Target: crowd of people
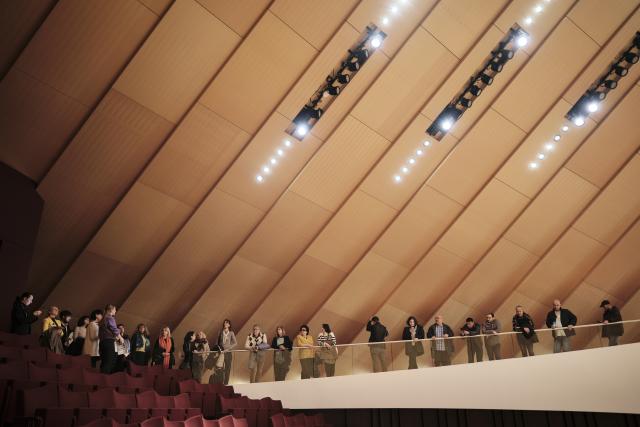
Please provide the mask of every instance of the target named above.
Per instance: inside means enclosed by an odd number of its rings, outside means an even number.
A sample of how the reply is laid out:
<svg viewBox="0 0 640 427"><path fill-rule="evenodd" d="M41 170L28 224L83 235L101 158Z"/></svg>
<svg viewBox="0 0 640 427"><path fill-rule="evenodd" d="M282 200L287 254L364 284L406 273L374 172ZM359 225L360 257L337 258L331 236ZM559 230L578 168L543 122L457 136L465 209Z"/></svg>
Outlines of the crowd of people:
<svg viewBox="0 0 640 427"><path fill-rule="evenodd" d="M39 337L40 344L57 354L89 355L95 368L100 362L100 371L104 373L124 371L127 362L139 365L161 365L169 370L176 365L176 346L169 327L164 326L153 341L145 324L139 324L131 336L127 335L125 326L116 322L116 306L109 304L103 310L97 309L78 318L75 327L71 324L73 313L54 306L48 308ZM339 354L336 337L329 324L323 324L315 340L308 325L302 325L293 340L287 335L284 326L278 326L271 341L258 325L254 325L244 344L244 349L249 350L248 367L250 382L259 382L269 353L273 355L274 381L284 381L290 369L293 349L297 347L302 379L322 376L333 377ZM209 382L229 384L234 351L238 344L230 319L225 319L216 339L210 344L204 331L188 331L184 337L179 368L191 370L194 379L201 381L206 369L213 370ZM450 365L455 349L453 329L445 323L442 315L436 315L433 323L425 330L414 316L408 318L402 333L402 338L409 361L408 369L418 369L418 357L425 354L423 339L430 339L430 355L434 366ZM471 317L467 318L459 333L466 345L469 363L483 361L485 350L489 360L501 360L501 340L502 324L493 313L487 313L483 322L477 322ZM545 320L546 327L551 328L555 353L571 351L571 337L575 335L577 317L556 299ZM43 310L32 310L33 294L27 292L16 298L11 315L11 333L31 335L33 324L40 320ZM373 372L387 371L386 342L389 332L376 315L366 323ZM512 331L517 332L517 341L523 357L534 356L534 345L538 340L535 321L519 304L512 318ZM602 336L608 338L609 346L617 345L624 332L620 310L605 299L600 306L603 310Z"/></svg>

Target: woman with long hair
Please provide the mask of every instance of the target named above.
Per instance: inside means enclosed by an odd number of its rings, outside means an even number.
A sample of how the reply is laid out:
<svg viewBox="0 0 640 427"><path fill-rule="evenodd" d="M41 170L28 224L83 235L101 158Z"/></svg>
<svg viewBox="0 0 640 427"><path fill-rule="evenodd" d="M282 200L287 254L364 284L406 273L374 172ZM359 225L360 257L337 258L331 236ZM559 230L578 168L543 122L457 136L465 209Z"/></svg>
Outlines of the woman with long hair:
<svg viewBox="0 0 640 427"><path fill-rule="evenodd" d="M193 357L193 352L195 344L196 335L194 331L188 331L185 335L182 349L183 353L182 357L182 361L178 369L185 369L190 370L191 368Z"/></svg>
<svg viewBox="0 0 640 427"><path fill-rule="evenodd" d="M171 334L170 327L166 326L162 328L161 333L155 343L152 354L152 365L161 365L166 369L171 369L175 362L174 354L175 350L175 344Z"/></svg>
<svg viewBox="0 0 640 427"><path fill-rule="evenodd" d="M418 324L417 320L414 316L410 316L407 320L402 335L402 339L406 341L411 341L405 343L405 353L409 359L409 364L408 369L418 369L417 361L417 357L425 353L422 341L425 337L424 328Z"/></svg>
<svg viewBox="0 0 640 427"><path fill-rule="evenodd" d="M83 350L84 342L86 338L87 328L90 322L90 317L85 315L79 318L76 326L73 332L73 341L69 346L67 350L67 354L75 356L81 355Z"/></svg>
<svg viewBox="0 0 640 427"><path fill-rule="evenodd" d="M194 347L192 354L191 368L193 379L201 383L202 378L205 368L205 363L209 355L210 348L205 334L203 331L199 331L195 336Z"/></svg>
<svg viewBox="0 0 640 427"><path fill-rule="evenodd" d="M141 323L137 325L135 333L131 337L131 353L130 359L134 364L142 366L148 365L151 354L151 347L148 330L145 324Z"/></svg>
<svg viewBox="0 0 640 427"><path fill-rule="evenodd" d="M291 361L292 341L287 335L283 326L278 326L276 329L276 333L272 341L271 346L274 350L274 371L275 381L284 381L290 368Z"/></svg>
<svg viewBox="0 0 640 427"><path fill-rule="evenodd" d="M232 329L232 325L230 319L224 319L221 331L218 336L218 345L223 351L224 359L223 382L226 386L229 382L229 380L233 358L233 354L231 350L237 346L237 342L235 334Z"/></svg>
<svg viewBox="0 0 640 427"><path fill-rule="evenodd" d="M322 324L322 330L317 338L317 343L321 348L316 353L316 358L317 358L314 370L314 377L320 377L319 367L323 365L326 378L327 377L332 377L335 373L335 365L338 354L336 345L337 341L335 335L332 331L329 324Z"/></svg>

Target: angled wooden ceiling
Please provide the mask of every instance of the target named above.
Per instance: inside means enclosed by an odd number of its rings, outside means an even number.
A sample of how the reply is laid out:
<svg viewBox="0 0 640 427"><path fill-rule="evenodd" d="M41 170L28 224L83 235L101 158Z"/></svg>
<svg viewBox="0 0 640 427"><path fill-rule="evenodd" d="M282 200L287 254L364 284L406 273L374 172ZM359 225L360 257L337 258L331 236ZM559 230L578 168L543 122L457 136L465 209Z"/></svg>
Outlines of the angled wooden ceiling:
<svg viewBox="0 0 640 427"><path fill-rule="evenodd" d="M426 128L505 33L537 4L529 0L410 0L386 29L389 37L303 142L296 143L265 182L257 184L254 174L286 137L283 131L329 70L371 22L377 22L390 6L390 0L143 0L31 0L0 3L3 36L0 48L0 159L35 180L46 203L29 285L36 294L79 315L110 302L120 306L119 321L148 323L153 331L168 323L180 335L190 328L216 333L223 318L230 318L242 335L256 322L269 332L276 326L331 323L341 343L365 340L364 321L376 313L398 339L404 319L412 314L427 322L438 311L455 327L466 317L493 311L506 320L519 302L540 322L552 299L561 297L583 323L597 320L599 300L607 297L636 317L640 312L640 127L636 126L640 102L640 66L635 66L582 128L570 130L539 170L531 171L525 165L562 124L564 115L640 27L640 0L551 0L530 29L532 38L440 143L433 144L401 184L391 177L422 142Z"/></svg>

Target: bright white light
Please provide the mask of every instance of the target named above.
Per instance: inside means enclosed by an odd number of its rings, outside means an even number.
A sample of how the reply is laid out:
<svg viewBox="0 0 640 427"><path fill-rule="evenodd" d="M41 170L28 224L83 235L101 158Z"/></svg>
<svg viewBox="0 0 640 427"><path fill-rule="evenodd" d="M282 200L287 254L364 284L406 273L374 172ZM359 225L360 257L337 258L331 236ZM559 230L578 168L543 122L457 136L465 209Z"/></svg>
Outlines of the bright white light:
<svg viewBox="0 0 640 427"><path fill-rule="evenodd" d="M276 165L277 164L277 160L274 158L270 158L270 160L269 160L272 165Z"/></svg>
<svg viewBox="0 0 640 427"><path fill-rule="evenodd" d="M530 162L528 166L530 170L531 169L537 169L539 166L540 165L536 162Z"/></svg>
<svg viewBox="0 0 640 427"><path fill-rule="evenodd" d="M401 170L404 174L408 174L409 172L409 168L405 166L401 168Z"/></svg>
<svg viewBox="0 0 640 427"><path fill-rule="evenodd" d="M390 9L393 14L397 14L399 10L398 6L394 5L392 5Z"/></svg>
<svg viewBox="0 0 640 427"><path fill-rule="evenodd" d="M417 151L416 149L416 153L418 156L422 156L424 154L423 150L419 149Z"/></svg>
<svg viewBox="0 0 640 427"><path fill-rule="evenodd" d="M540 13L544 10L543 9L542 5L536 5L534 8L534 12L536 13Z"/></svg>
<svg viewBox="0 0 640 427"><path fill-rule="evenodd" d="M276 152L278 156L282 157L283 155L284 157L284 151L282 149L278 149Z"/></svg>
<svg viewBox="0 0 640 427"><path fill-rule="evenodd" d="M383 17L382 18L382 24L384 25L388 25L389 23L389 18L385 16Z"/></svg>
<svg viewBox="0 0 640 427"><path fill-rule="evenodd" d="M524 19L524 23L527 25L531 25L533 22L533 18L528 16Z"/></svg>
<svg viewBox="0 0 640 427"><path fill-rule="evenodd" d="M516 43L518 47L522 47L526 46L529 40L527 36L523 34L519 36L518 36L516 40Z"/></svg>
<svg viewBox="0 0 640 427"><path fill-rule="evenodd" d="M591 113L597 112L599 105L597 101L592 101L587 104L587 111Z"/></svg>
<svg viewBox="0 0 640 427"><path fill-rule="evenodd" d="M440 127L442 130L446 131L450 130L453 125L453 120L449 118L445 119L441 122Z"/></svg>
<svg viewBox="0 0 640 427"><path fill-rule="evenodd" d="M371 46L374 48L378 48L381 46L382 42L382 37L378 36L374 36L371 40Z"/></svg>
<svg viewBox="0 0 640 427"><path fill-rule="evenodd" d="M265 174L269 174L271 171L271 170L268 166L264 166L262 169L262 170Z"/></svg>
<svg viewBox="0 0 640 427"><path fill-rule="evenodd" d="M411 164L415 164L416 160L413 158L409 158L408 163Z"/></svg>
<svg viewBox="0 0 640 427"><path fill-rule="evenodd" d="M298 136L302 137L306 135L308 131L309 130L307 125L305 124L301 124L297 125L295 132Z"/></svg>
<svg viewBox="0 0 640 427"><path fill-rule="evenodd" d="M428 147L432 144L431 143L429 140L425 140L423 143L423 146Z"/></svg>
<svg viewBox="0 0 640 427"><path fill-rule="evenodd" d="M546 143L544 147L546 151L552 151L555 147L556 146L552 143Z"/></svg>
<svg viewBox="0 0 640 427"><path fill-rule="evenodd" d="M554 135L553 140L557 142L558 141L561 139L560 135Z"/></svg>
<svg viewBox="0 0 640 427"><path fill-rule="evenodd" d="M289 148L290 146L291 148L292 144L290 140L285 140L284 143L285 146Z"/></svg>
<svg viewBox="0 0 640 427"><path fill-rule="evenodd" d="M258 175L257 174L256 179L258 182L263 182L264 179L262 175Z"/></svg>
<svg viewBox="0 0 640 427"><path fill-rule="evenodd" d="M565 124L562 128L563 133L564 132L567 132L569 129L570 128L566 125Z"/></svg>
<svg viewBox="0 0 640 427"><path fill-rule="evenodd" d="M543 160L545 157L546 156L542 153L538 153L536 157L540 160Z"/></svg>
<svg viewBox="0 0 640 427"><path fill-rule="evenodd" d="M400 182L402 181L402 177L399 175L395 175L394 178L395 182L399 183Z"/></svg>
<svg viewBox="0 0 640 427"><path fill-rule="evenodd" d="M573 118L573 122L576 126L580 127L580 126L584 125L585 121L584 117L580 116L578 116Z"/></svg>

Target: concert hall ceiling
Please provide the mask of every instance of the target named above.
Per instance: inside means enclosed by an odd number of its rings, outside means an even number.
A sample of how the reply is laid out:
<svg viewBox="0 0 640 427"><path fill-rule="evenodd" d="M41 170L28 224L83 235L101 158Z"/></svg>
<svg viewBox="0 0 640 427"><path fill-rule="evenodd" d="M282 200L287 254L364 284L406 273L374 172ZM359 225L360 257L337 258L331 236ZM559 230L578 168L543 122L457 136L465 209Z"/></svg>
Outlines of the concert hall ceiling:
<svg viewBox="0 0 640 427"><path fill-rule="evenodd" d="M640 0L439 0L28 0L0 2L0 160L34 180L45 205L28 286L42 305L56 304L79 315L112 302L119 307L118 319L131 327L143 321L155 332L166 323L181 337L188 328L214 334L226 317L242 335L256 322L271 335L277 325L285 325L292 335L301 323L309 323L314 334L323 322L330 323L341 343L365 340L364 322L375 313L397 339L409 314L429 323L437 312L457 329L467 316L480 316L491 310L508 325L515 304L521 304L540 324L553 299L560 298L585 323L598 320L604 297L618 305L627 319L640 317L640 63L632 68L581 127L574 126L563 117L640 30ZM297 113L349 49L373 22L388 36L301 142L284 133ZM441 141L434 141L417 156L429 127L509 29L518 22L531 36ZM565 123L571 126L535 170L529 164ZM256 178L265 165L271 168L260 183ZM394 177L406 165L411 167L399 182Z"/></svg>

